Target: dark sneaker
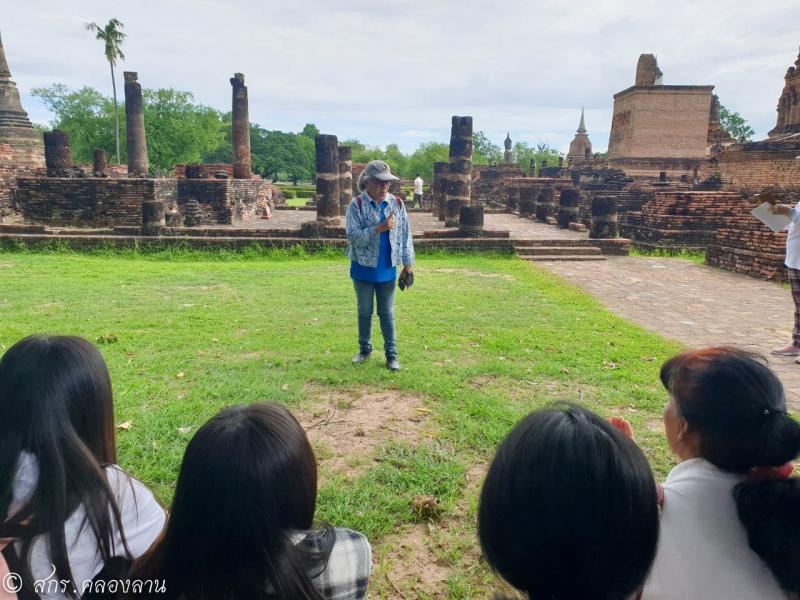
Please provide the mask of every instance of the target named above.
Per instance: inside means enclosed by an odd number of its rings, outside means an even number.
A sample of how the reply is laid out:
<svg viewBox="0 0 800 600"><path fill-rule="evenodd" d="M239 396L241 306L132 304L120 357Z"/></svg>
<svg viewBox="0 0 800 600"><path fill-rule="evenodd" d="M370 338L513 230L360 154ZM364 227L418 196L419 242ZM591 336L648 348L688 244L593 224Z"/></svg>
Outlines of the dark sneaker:
<svg viewBox="0 0 800 600"><path fill-rule="evenodd" d="M394 359L387 359L386 363L386 367L391 371L398 371L402 368L400 364L396 358L392 358Z"/></svg>
<svg viewBox="0 0 800 600"><path fill-rule="evenodd" d="M358 365L363 363L369 359L371 355L371 353L360 353L351 360L354 365Z"/></svg>

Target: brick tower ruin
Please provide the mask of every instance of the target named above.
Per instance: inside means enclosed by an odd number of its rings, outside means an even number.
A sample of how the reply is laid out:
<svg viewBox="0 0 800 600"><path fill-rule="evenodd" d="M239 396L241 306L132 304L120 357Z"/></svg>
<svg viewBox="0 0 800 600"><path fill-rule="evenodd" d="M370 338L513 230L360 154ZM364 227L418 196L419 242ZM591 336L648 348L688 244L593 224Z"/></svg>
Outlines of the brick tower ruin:
<svg viewBox="0 0 800 600"><path fill-rule="evenodd" d="M575 136L570 145L567 157L568 161L572 163L592 157L592 145L585 126L584 111L582 107L579 126Z"/></svg>
<svg viewBox="0 0 800 600"><path fill-rule="evenodd" d="M768 134L769 138L774 138L783 136L789 134L796 134L800 133L800 53L793 66L790 66L785 76L785 85L779 100L777 110L778 113L776 126Z"/></svg>
<svg viewBox="0 0 800 600"><path fill-rule="evenodd" d="M17 176L32 174L36 170L45 166L42 136L36 132L21 104L19 92L15 84L11 79L11 73L5 55L4 49L0 38L0 221L5 213L10 213L12 208L11 191Z"/></svg>

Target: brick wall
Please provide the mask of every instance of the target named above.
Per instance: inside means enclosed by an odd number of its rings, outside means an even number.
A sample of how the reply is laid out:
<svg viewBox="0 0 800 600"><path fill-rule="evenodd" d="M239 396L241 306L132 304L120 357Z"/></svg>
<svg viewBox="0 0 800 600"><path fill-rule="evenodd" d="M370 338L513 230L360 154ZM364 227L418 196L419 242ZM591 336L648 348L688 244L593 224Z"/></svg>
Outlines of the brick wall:
<svg viewBox="0 0 800 600"><path fill-rule="evenodd" d="M660 86L635 86L614 95L614 112L608 150L609 159L632 157L705 158L713 86Z"/></svg>
<svg viewBox="0 0 800 600"><path fill-rule="evenodd" d="M746 195L755 194L769 187L780 188L791 194L800 195L800 160L795 160L800 154L800 142L777 142L763 141L729 147L718 153L706 166L703 172L704 179L711 175L716 174L721 178L723 187L740 191Z"/></svg>
<svg viewBox="0 0 800 600"><path fill-rule="evenodd" d="M786 268L783 263L785 256L786 232L773 232L749 213L756 205L747 203L741 207L740 214L730 217L724 225L719 228L713 240L708 246L706 254L706 263L713 266L759 278L776 281L786 281L787 275Z"/></svg>
<svg viewBox="0 0 800 600"><path fill-rule="evenodd" d="M71 225L93 227L102 227L118 225L141 226L141 207L143 199L162 199L168 202L175 197L176 187L175 180L167 179L64 178L24 178L17 179L17 207L27 221L52 225Z"/></svg>
<svg viewBox="0 0 800 600"><path fill-rule="evenodd" d="M202 165L206 168L209 178L213 178L215 172L219 171L223 171L227 174L229 178L233 179L233 168L232 164L226 163L211 163ZM175 178L186 178L186 164L177 164L174 169Z"/></svg>
<svg viewBox="0 0 800 600"><path fill-rule="evenodd" d="M518 178L523 176L523 172L520 166L516 164L506 164L502 165L484 165L474 166L472 172L472 178L471 199L473 203L489 204L493 200L497 200L495 192L501 182L510 178ZM504 198L502 202L504 205Z"/></svg>
<svg viewBox="0 0 800 600"><path fill-rule="evenodd" d="M16 184L17 177L34 175L35 170L44 167L44 160L43 145L25 140L12 143L0 143L0 222L3 215L11 213L14 209L14 202L12 191Z"/></svg>
<svg viewBox="0 0 800 600"><path fill-rule="evenodd" d="M636 211L633 205L636 199L631 197L631 202L620 221L621 235L630 239L636 247L677 250L683 249L696 250L703 250L713 241L718 229L726 225L732 217L741 215L743 206L749 206L738 193L720 191L652 192L652 199L646 200L647 191L643 190L640 210Z"/></svg>

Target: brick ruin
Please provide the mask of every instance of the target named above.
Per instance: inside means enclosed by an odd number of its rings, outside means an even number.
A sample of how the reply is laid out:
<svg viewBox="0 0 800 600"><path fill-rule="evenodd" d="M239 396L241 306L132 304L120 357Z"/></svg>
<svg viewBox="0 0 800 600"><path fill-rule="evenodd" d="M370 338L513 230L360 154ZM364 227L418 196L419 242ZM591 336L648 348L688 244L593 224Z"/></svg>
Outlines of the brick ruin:
<svg viewBox="0 0 800 600"><path fill-rule="evenodd" d="M234 164L177 165L175 178L148 178L148 163L142 94L137 72L124 72L128 165L108 165L104 150L96 151L94 165L77 166L73 164L67 134L58 131L45 133L45 149L21 107L15 85L10 80L10 75L0 41L0 215L13 212L17 219L45 225L80 227L140 227L148 204L160 204L156 214L166 214L180 222L189 209L193 214L190 223L198 225L233 224L249 218L260 217L266 207L280 200L280 191L271 183L251 174L247 92L243 75L238 73L231 79L232 91ZM9 193L13 186L13 198Z"/></svg>
<svg viewBox="0 0 800 600"><path fill-rule="evenodd" d="M708 250L708 263L766 278L781 279L784 234L773 234L749 215L754 195L767 188L789 195L800 195L800 56L788 70L777 108L777 121L767 140L737 145L720 126L720 105L711 85L665 85L654 55L641 55L633 86L615 95L608 159L593 155L583 112L565 162L543 166L529 177L513 162L508 134L504 164L472 166L472 118L453 117L448 164L439 164L430 191L432 211L449 226L448 235L478 236L482 230L484 205L555 223L558 216L568 227L590 226L593 220L604 223L602 235L620 234L645 248ZM11 213L30 222L62 226L139 227L154 214L174 219L189 212L198 225L231 224L259 215L266 205L280 201L278 188L252 174L247 91L242 73L231 77L233 164L176 165L174 179L148 178L146 134L137 73L125 72L126 114L129 165L109 165L99 153L94 165L73 166L66 137L56 132L48 134L47 162L41 140L21 107L0 40L0 218ZM364 165L350 163L348 149L339 147L335 136L320 136L317 152L317 230L340 237L340 215ZM391 191L402 198L401 182L393 182ZM561 190L569 190L563 208L560 204Z"/></svg>
<svg viewBox="0 0 800 600"><path fill-rule="evenodd" d="M776 126L768 133L769 139L780 139L800 133L800 52L796 61L789 67L785 76L785 84L778 102Z"/></svg>
<svg viewBox="0 0 800 600"><path fill-rule="evenodd" d="M579 125L575 136L570 145L567 157L570 164L579 163L592 157L592 145L585 125L584 112L582 107Z"/></svg>
<svg viewBox="0 0 800 600"><path fill-rule="evenodd" d="M17 176L34 174L45 166L44 149L41 135L36 132L21 104L19 92L15 84L11 79L11 75L4 49L0 38L0 224L6 218L12 216L16 204L13 198L13 191Z"/></svg>

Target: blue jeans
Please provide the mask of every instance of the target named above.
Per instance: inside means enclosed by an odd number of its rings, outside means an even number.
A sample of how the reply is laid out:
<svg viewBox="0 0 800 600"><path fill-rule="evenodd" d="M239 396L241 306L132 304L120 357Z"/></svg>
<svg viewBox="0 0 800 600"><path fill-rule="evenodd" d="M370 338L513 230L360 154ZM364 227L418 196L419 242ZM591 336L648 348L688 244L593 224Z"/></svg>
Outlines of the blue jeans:
<svg viewBox="0 0 800 600"><path fill-rule="evenodd" d="M377 296L377 309L381 330L384 340L384 350L387 361L397 358L397 354L393 305L395 290L395 280L377 283L353 280L357 300L358 318L359 347L362 354L368 354L372 352L371 334L374 300Z"/></svg>

